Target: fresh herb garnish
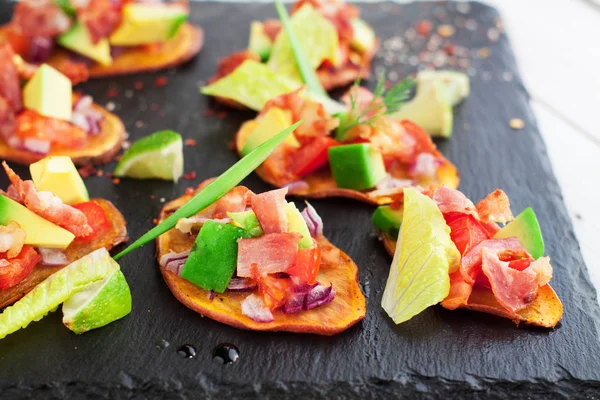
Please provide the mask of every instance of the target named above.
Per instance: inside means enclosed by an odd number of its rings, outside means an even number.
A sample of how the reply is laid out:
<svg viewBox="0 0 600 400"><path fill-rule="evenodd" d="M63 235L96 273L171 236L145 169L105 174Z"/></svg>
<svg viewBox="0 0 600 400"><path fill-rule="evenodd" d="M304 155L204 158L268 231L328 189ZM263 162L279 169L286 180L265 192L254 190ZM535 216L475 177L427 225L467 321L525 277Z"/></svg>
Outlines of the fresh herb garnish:
<svg viewBox="0 0 600 400"><path fill-rule="evenodd" d="M407 76L398 83L388 90L385 89L385 73L382 73L379 78L376 87L373 92L373 97L366 105L359 105L356 98L360 83L360 77L355 82L353 88L349 91L350 103L350 110L346 113L340 116L340 124L337 129L336 134L336 140L342 141L349 130L359 125L366 125L378 129L386 129L381 124L381 116L392 114L400 109L409 97L411 88L417 83L413 79Z"/></svg>
<svg viewBox="0 0 600 400"><path fill-rule="evenodd" d="M129 246L114 257L115 261L116 260L134 250L155 239L162 234L168 231L174 227L179 219L191 217L212 204L231 190L260 165L303 121L299 121L265 142L240 160L199 192L181 207L162 222L146 233Z"/></svg>

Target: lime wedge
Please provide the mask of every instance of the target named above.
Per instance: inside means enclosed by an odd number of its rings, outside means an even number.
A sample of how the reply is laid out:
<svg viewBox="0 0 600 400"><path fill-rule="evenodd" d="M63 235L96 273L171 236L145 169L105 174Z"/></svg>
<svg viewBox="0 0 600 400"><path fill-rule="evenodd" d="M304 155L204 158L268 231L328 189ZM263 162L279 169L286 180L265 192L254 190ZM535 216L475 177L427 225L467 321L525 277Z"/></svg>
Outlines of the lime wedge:
<svg viewBox="0 0 600 400"><path fill-rule="evenodd" d="M382 302L382 306L395 323L399 324L410 319L432 305L439 303L448 295L450 287L449 276L449 271L454 270L460 261L460 255L450 236L450 230L446 223L442 214L433 200L412 188L405 188L404 193L404 214L397 246L384 292Z"/></svg>
<svg viewBox="0 0 600 400"><path fill-rule="evenodd" d="M290 22L305 56L312 68L317 69L326 58L337 66L339 42L337 31L334 25L309 4L305 4L291 16ZM275 72L289 77L300 82L303 81L290 41L285 31L281 31L275 40L268 63L269 67Z"/></svg>
<svg viewBox="0 0 600 400"><path fill-rule="evenodd" d="M293 91L300 87L300 83L276 74L264 64L251 60L246 60L237 68L232 73L201 89L201 93L205 95L223 97L232 99L256 111L261 111L264 106L270 99Z"/></svg>
<svg viewBox="0 0 600 400"><path fill-rule="evenodd" d="M26 327L33 321L38 321L72 296L87 287L91 284L105 279L119 269L119 265L112 259L106 249L101 248L85 256L52 275L13 305L5 309L0 316L0 340L9 334Z"/></svg>
<svg viewBox="0 0 600 400"><path fill-rule="evenodd" d="M89 285L68 299L63 305L63 321L64 325L76 334L84 333L90 330L102 327L110 323L122 318L131 312L132 304L132 300L130 290L126 280L120 268L103 280Z"/></svg>
<svg viewBox="0 0 600 400"><path fill-rule="evenodd" d="M125 177L141 179L158 179L171 180L176 182L183 175L183 142L180 134L169 130L164 130L143 138L135 142L127 151L123 156L115 168L114 175L120 177Z"/></svg>

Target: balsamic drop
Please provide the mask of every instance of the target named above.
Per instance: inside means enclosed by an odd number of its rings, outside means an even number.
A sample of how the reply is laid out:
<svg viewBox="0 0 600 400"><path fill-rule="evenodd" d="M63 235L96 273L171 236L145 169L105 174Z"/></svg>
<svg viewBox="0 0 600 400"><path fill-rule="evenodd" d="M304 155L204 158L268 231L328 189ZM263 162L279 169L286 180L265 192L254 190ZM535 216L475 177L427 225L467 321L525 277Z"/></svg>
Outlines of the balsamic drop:
<svg viewBox="0 0 600 400"><path fill-rule="evenodd" d="M154 342L155 346L159 349L162 349L167 348L170 344L169 342L163 339L160 339Z"/></svg>
<svg viewBox="0 0 600 400"><path fill-rule="evenodd" d="M184 344L177 349L177 353L184 358L192 359L196 357L196 348L192 345L188 344Z"/></svg>
<svg viewBox="0 0 600 400"><path fill-rule="evenodd" d="M212 353L213 361L217 362L221 364L232 364L239 360L239 349L235 345L228 343L222 343L215 347Z"/></svg>

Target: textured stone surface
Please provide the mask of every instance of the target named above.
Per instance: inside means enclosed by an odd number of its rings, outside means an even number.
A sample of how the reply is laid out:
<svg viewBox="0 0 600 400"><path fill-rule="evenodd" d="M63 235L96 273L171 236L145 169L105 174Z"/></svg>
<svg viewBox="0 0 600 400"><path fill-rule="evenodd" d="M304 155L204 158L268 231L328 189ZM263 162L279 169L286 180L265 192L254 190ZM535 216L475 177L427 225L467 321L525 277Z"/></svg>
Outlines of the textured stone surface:
<svg viewBox="0 0 600 400"><path fill-rule="evenodd" d="M600 346L598 338L599 308L540 135L505 36L491 47L491 57L478 63L481 70L490 72L491 79L485 80L479 72L472 80L472 95L456 111L454 138L439 145L443 152L460 167L463 191L475 200L500 186L510 195L515 212L532 205L539 217L555 272L553 286L565 304L565 318L556 330L517 328L510 322L492 316L462 311L449 312L435 306L405 324L394 326L379 305L390 262L370 222L371 207L354 202L334 199L312 202L325 220L325 232L332 242L350 254L359 266L363 288L368 297L367 317L362 323L334 338L240 331L201 317L185 308L171 295L159 274L152 244L125 258L120 262L133 291L133 312L129 317L102 329L77 337L61 325L59 311L0 341L0 398L296 398L313 398L327 395L333 398L507 398L520 395L532 398L597 398L600 390ZM124 212L133 238L150 228L162 205L160 201L181 195L185 187L222 172L237 159L227 148L234 132L250 113L228 112L225 118L203 117L205 110L216 105L209 99L199 95L195 86L213 73L219 58L246 46L249 21L275 15L271 5L194 3L192 20L203 25L207 35L205 49L193 63L175 71L91 82L80 86L102 104L114 100L133 140L158 129L170 128L198 141L197 147L185 147L185 171L196 170L197 179L176 184L156 181L123 181L117 186L105 177L87 179L91 195L109 198ZM451 19L456 11L456 4L395 5L363 6L364 14L383 38L402 33L407 26L422 18L432 18L436 9L445 9ZM222 341L238 345L241 355L237 364L224 366L211 362L211 350ZM493 9L473 2L470 16L482 26L489 26L498 15ZM484 30L456 35L456 42L471 47L488 46ZM175 349L184 342L196 345L199 356L193 360L180 358ZM244 182L256 192L269 189L253 175ZM525 130L511 131L507 122L516 116L526 122ZM168 85L157 89L153 83L158 75L168 75ZM515 74L512 83L498 79L506 70ZM160 350L153 344L162 338L172 345ZM407 65L396 68L400 75L414 71ZM110 87L119 90L117 99L106 96ZM8 19L8 6L1 5L2 20ZM145 83L144 90L134 90L135 80ZM156 103L166 114L165 118L151 108ZM2 176L0 187L8 182Z"/></svg>

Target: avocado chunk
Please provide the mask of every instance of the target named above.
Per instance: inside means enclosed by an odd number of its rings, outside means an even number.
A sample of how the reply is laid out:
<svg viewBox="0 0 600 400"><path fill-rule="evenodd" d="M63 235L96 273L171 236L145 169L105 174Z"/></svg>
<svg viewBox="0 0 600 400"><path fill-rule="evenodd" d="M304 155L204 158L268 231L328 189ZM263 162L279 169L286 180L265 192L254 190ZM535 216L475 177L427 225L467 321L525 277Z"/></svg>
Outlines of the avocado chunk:
<svg viewBox="0 0 600 400"><path fill-rule="evenodd" d="M538 259L544 255L545 247L543 238L537 217L532 208L527 208L522 212L511 222L495 234L494 238L501 239L511 237L517 237L524 248L531 254L534 259Z"/></svg>
<svg viewBox="0 0 600 400"><path fill-rule="evenodd" d="M259 237L264 233L257 218L253 210L246 210L248 211L236 212L227 212L228 217L233 221L235 225L245 230L253 237Z"/></svg>
<svg viewBox="0 0 600 400"><path fill-rule="evenodd" d="M70 232L37 215L22 205L3 195L0 195L0 225L8 225L10 221L16 221L26 233L25 244L37 247L63 249L67 248L73 240L75 236Z"/></svg>
<svg viewBox="0 0 600 400"><path fill-rule="evenodd" d="M302 215L294 203L290 202L285 206L285 210L288 221L288 232L296 232L301 234L302 238L299 242L299 248L313 248L313 241L307 225Z"/></svg>
<svg viewBox="0 0 600 400"><path fill-rule="evenodd" d="M110 44L121 46L135 46L167 41L175 36L179 30L180 26L188 19L188 12L184 7L176 6L165 6L160 4L142 3L128 3L123 8L123 20L121 24L112 34L109 39Z"/></svg>
<svg viewBox="0 0 600 400"><path fill-rule="evenodd" d="M397 239L398 237L400 227L402 223L403 217L403 208L397 209L392 208L388 205L385 206L379 206L375 211L372 217L372 221L375 226L380 230L385 233L393 239Z"/></svg>
<svg viewBox="0 0 600 400"><path fill-rule="evenodd" d="M328 151L329 161L333 177L338 187L356 190L364 190L372 188L386 176L386 172L382 154L378 151L369 143L360 143L358 144L353 144L330 147Z"/></svg>
<svg viewBox="0 0 600 400"><path fill-rule="evenodd" d="M278 133L292 124L291 112L275 107L271 107L264 115L258 118L258 126L249 134L246 142L241 151L243 157L255 149L260 145L277 134ZM292 132L283 142L291 146L296 148L300 147L300 144Z"/></svg>
<svg viewBox="0 0 600 400"><path fill-rule="evenodd" d="M59 197L65 204L71 205L88 201L89 195L86 187L78 171L69 156L50 156L30 165L30 172L34 183L38 191L47 191L52 193Z"/></svg>
<svg viewBox="0 0 600 400"><path fill-rule="evenodd" d="M350 45L353 49L361 53L364 53L373 48L375 44L376 38L375 34L372 28L363 20L359 18L356 18L351 21L351 23L353 30L353 36Z"/></svg>
<svg viewBox="0 0 600 400"><path fill-rule="evenodd" d="M47 64L43 64L36 71L32 77L25 85L23 91L23 97L24 107L33 110L42 115L47 117L70 121L72 116L72 86L71 82L66 76Z"/></svg>
<svg viewBox="0 0 600 400"><path fill-rule="evenodd" d="M455 106L458 104L468 96L470 92L470 80L468 75L462 72L447 70L439 70L435 71L422 71L417 74L417 92L421 89L424 84L428 84L432 82L439 82L442 89L442 95L451 106Z"/></svg>
<svg viewBox="0 0 600 400"><path fill-rule="evenodd" d="M256 21L252 21L250 29L250 35L248 49L258 54L263 62L268 60L270 55L273 44L269 36L265 33L263 23Z"/></svg>
<svg viewBox="0 0 600 400"><path fill-rule="evenodd" d="M452 135L453 123L453 113L452 106L447 100L441 83L437 81L430 81L421 83L414 98L410 101L403 105L401 109L392 115L392 118L399 120L409 120L419 125L424 129L432 136L439 136L448 138Z"/></svg>
<svg viewBox="0 0 600 400"><path fill-rule="evenodd" d="M79 22L74 24L72 28L57 38L57 43L66 48L89 58L105 66L108 66L112 64L112 58L110 52L110 47L108 39L101 39L98 43L94 44L91 39L90 35L85 25Z"/></svg>
<svg viewBox="0 0 600 400"><path fill-rule="evenodd" d="M238 246L237 241L241 238L248 238L252 237L247 231L230 224L219 223L212 221L207 221L201 229L181 272L181 277L206 290L212 290L222 294L226 289L236 269Z"/></svg>

